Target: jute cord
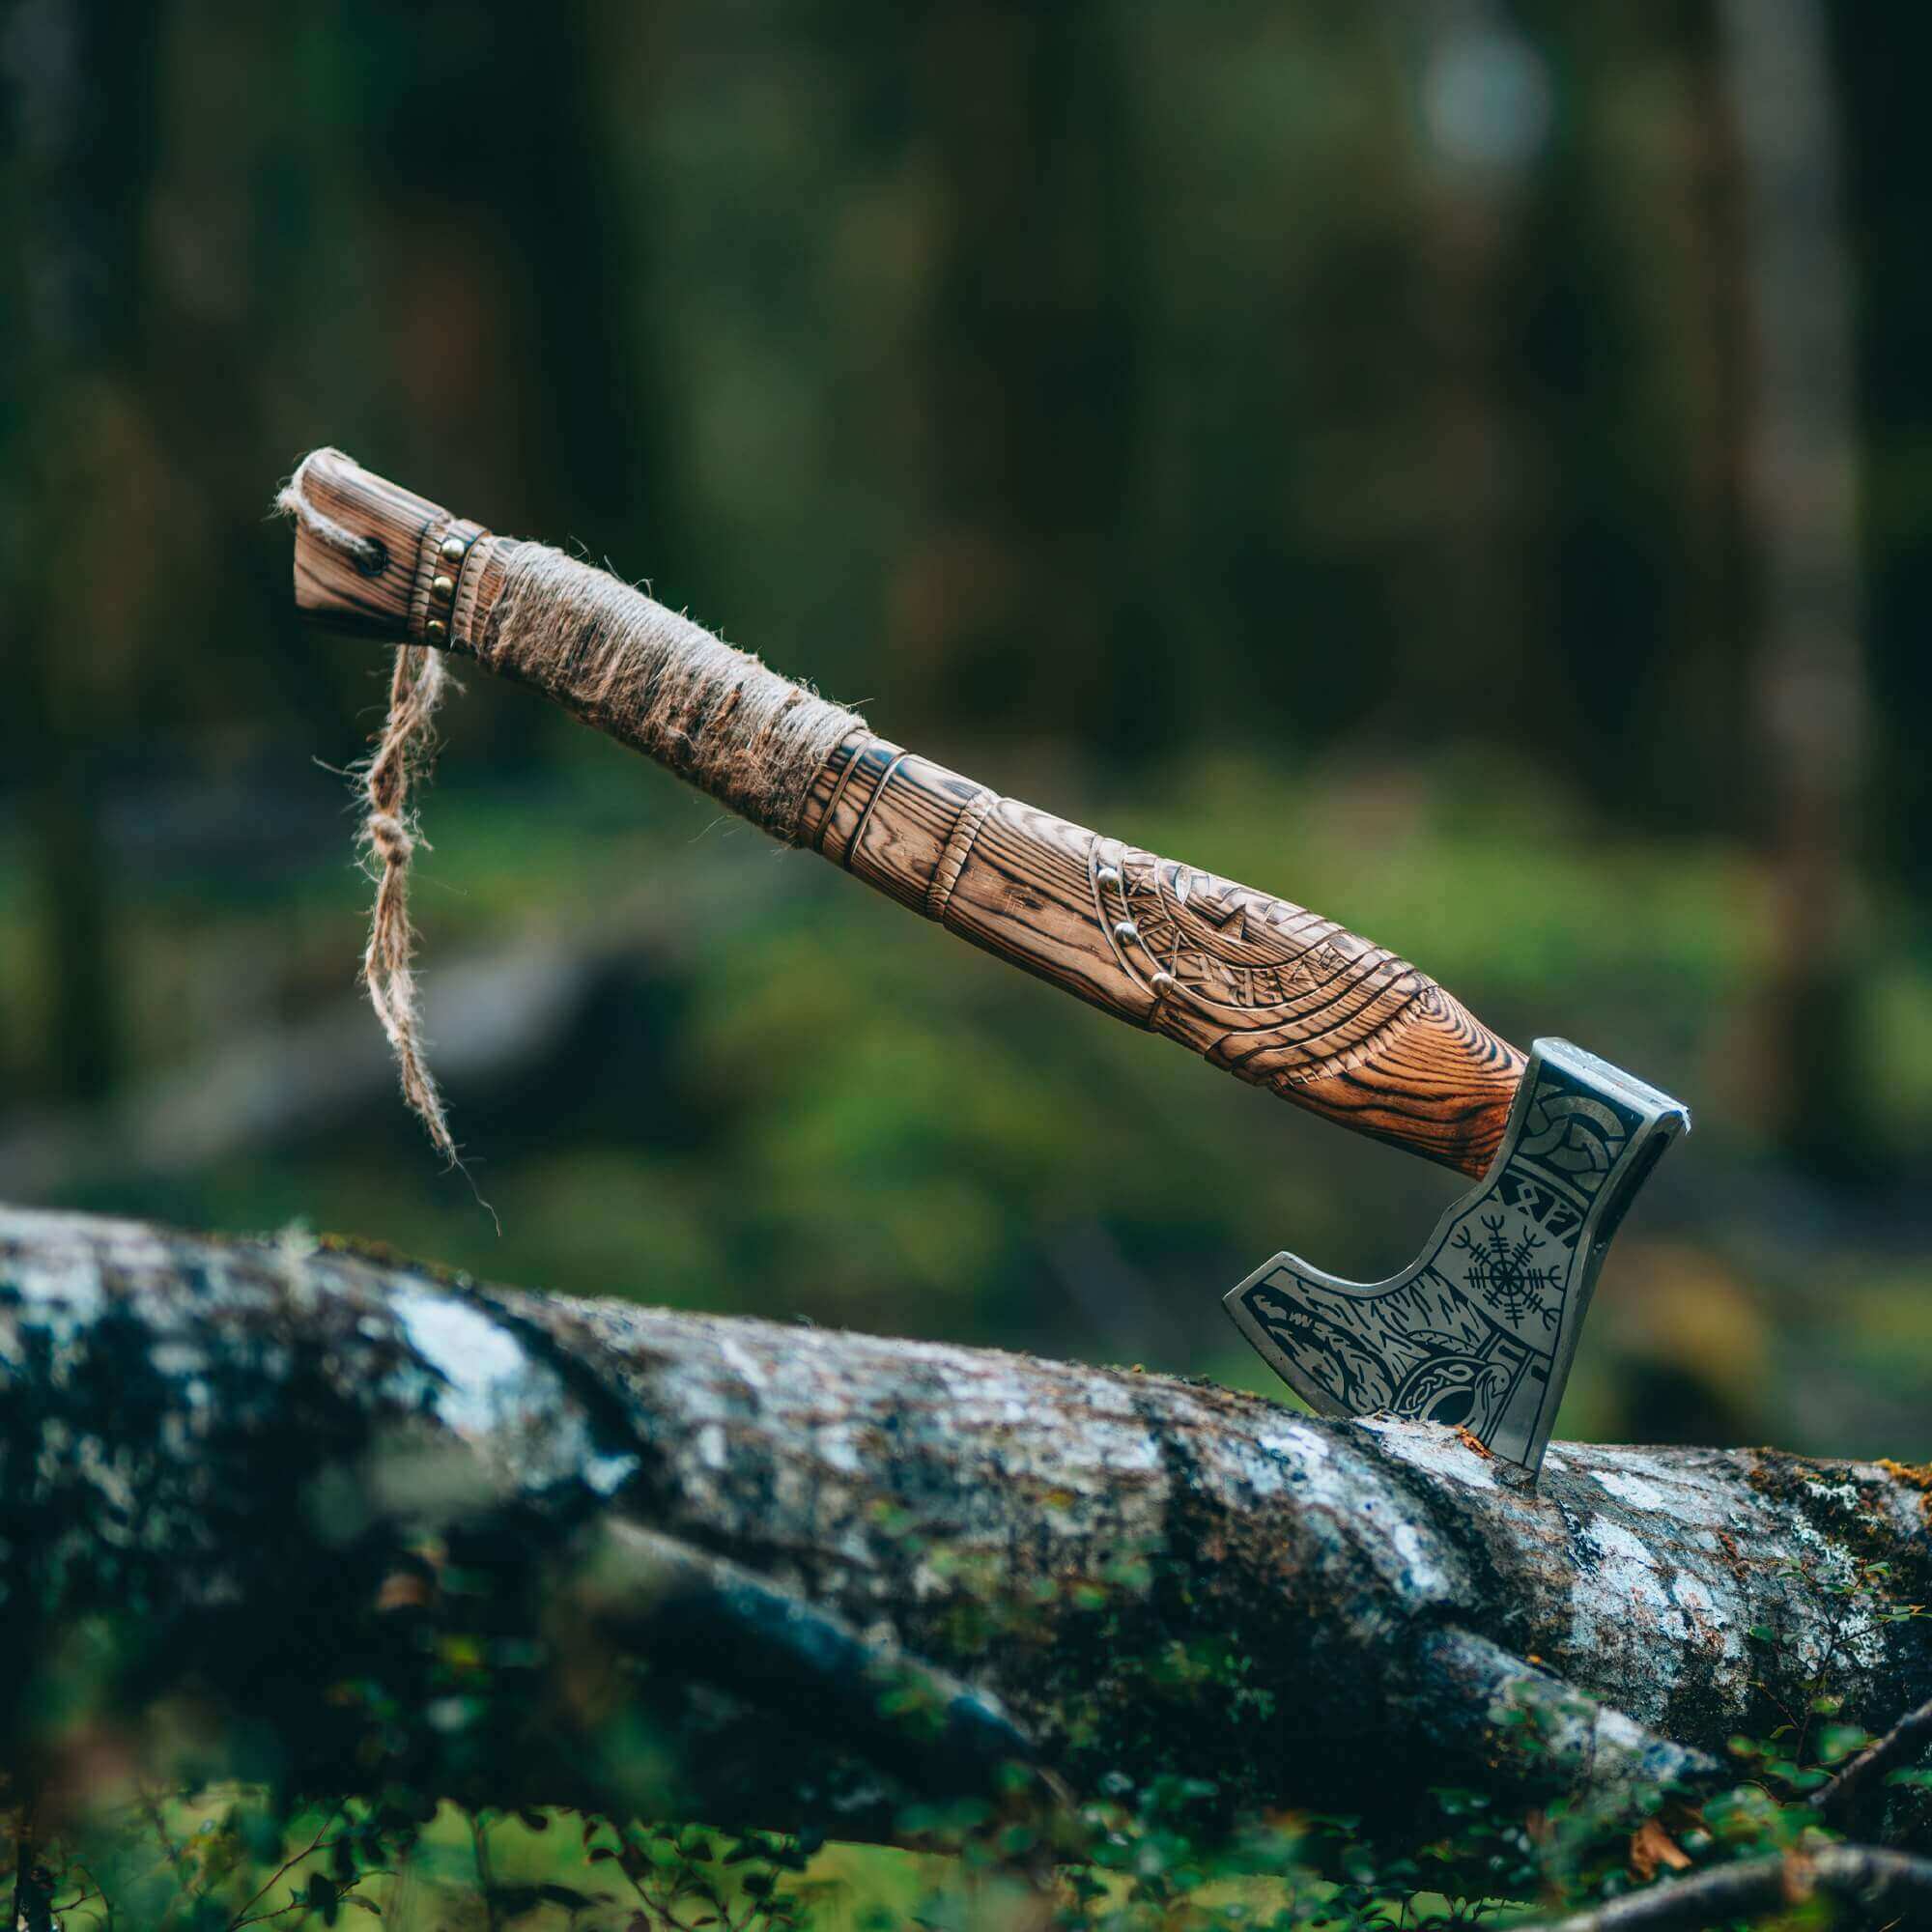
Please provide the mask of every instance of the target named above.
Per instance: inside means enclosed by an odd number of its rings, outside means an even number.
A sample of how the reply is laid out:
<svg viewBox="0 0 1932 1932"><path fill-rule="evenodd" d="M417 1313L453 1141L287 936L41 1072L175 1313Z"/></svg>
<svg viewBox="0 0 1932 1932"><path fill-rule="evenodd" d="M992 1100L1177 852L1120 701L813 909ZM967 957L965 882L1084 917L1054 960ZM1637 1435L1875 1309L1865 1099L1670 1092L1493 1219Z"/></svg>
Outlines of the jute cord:
<svg viewBox="0 0 1932 1932"><path fill-rule="evenodd" d="M427 773L435 749L433 717L451 680L440 654L424 646L403 644L396 649L386 719L359 776L366 805L359 840L376 882L376 895L360 976L394 1054L406 1101L423 1122L434 1145L453 1166L462 1166L439 1088L427 1065L413 965L416 936L409 911L410 869L418 845L425 845L409 800L412 782Z"/></svg>
<svg viewBox="0 0 1932 1932"><path fill-rule="evenodd" d="M489 668L534 685L587 723L644 753L781 840L797 843L801 812L813 780L832 751L865 723L857 714L781 675L633 586L547 546L528 542L501 545L506 576L476 650Z"/></svg>
<svg viewBox="0 0 1932 1932"><path fill-rule="evenodd" d="M428 844L420 834L411 803L412 787L427 771L435 751L434 715L452 680L440 654L426 647L400 641L396 648L385 718L368 757L350 768L364 803L357 842L376 883L376 894L360 977L394 1055L406 1102L422 1122L434 1145L452 1166L463 1168L439 1087L428 1068L413 963L417 939L409 911L410 872L415 850ZM303 487L303 472L319 451L306 460L277 495L276 507L299 522L316 539L365 572L384 563L383 546L347 528L316 506Z"/></svg>
<svg viewBox="0 0 1932 1932"><path fill-rule="evenodd" d="M538 688L590 724L649 754L784 842L798 843L802 810L813 780L831 753L865 722L608 574L544 545L498 543L504 570L502 587L479 637L463 639L489 668ZM404 640L397 645L386 717L368 759L356 769L364 805L360 841L377 885L361 977L398 1065L404 1095L447 1161L462 1168L440 1094L427 1065L413 965L416 938L409 911L410 870L421 838L411 803L412 788L425 777L434 752L434 717L450 680L441 652ZM362 571L384 567L383 547L349 530L309 501L299 469L277 497L277 506Z"/></svg>

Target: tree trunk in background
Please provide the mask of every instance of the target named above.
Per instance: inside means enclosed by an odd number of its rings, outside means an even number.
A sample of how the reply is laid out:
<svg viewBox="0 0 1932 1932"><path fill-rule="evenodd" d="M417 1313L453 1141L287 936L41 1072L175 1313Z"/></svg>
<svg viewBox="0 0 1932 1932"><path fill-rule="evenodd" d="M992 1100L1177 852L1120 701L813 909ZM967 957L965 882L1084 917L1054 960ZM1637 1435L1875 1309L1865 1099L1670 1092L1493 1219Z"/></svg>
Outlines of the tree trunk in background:
<svg viewBox="0 0 1932 1932"><path fill-rule="evenodd" d="M130 648L122 628L141 575L134 567L128 588L99 582L110 574L92 539L114 522L99 467L111 456L133 331L151 115L154 24L148 15L84 0L31 0L10 12L0 51L5 116L17 140L4 172L18 278L1 380L12 390L0 564L11 664L8 744L25 790L26 862L40 900L42 1018L22 1031L40 1046L34 1083L62 1100L95 1102L112 1088L120 1054L114 1007L112 894L99 833L102 766L97 748L124 712L118 677Z"/></svg>
<svg viewBox="0 0 1932 1932"><path fill-rule="evenodd" d="M986 0L941 0L922 15L912 49L916 92L933 129L940 232L925 335L924 446L932 497L932 541L895 588L895 630L917 660L939 666L974 708L1009 719L1085 716L1090 741L1143 749L1165 740L1173 723L1159 699L1160 641L1131 622L1136 302L1135 156L1111 10L1101 5L1032 10ZM987 703L987 691L1007 694L1004 707Z"/></svg>
<svg viewBox="0 0 1932 1932"><path fill-rule="evenodd" d="M1855 1022L1857 789L1868 730L1856 523L1856 444L1850 261L1843 225L1839 134L1824 12L1816 0L1719 0L1719 51L1738 145L1744 200L1746 344L1753 379L1746 457L1746 511L1759 578L1754 717L1775 880L1775 963L1747 1065L1761 1085L1763 1122L1791 1153L1822 1172L1846 1179L1860 1172L1865 1151Z"/></svg>
<svg viewBox="0 0 1932 1932"><path fill-rule="evenodd" d="M1319 1421L1212 1385L973 1350L496 1290L305 1242L239 1243L77 1216L0 1210L0 1641L18 1667L0 1677L0 1760L51 1791L73 1756L138 1752L144 1707L205 1738L240 1732L245 1767L314 1792L398 1782L477 1803L579 1803L777 1826L811 1817L848 1835L887 1833L907 1795L971 1786L1016 1754L1088 1786L1102 1772L1208 1777L1228 1804L1361 1809L1378 1833L1412 1830L1426 1786L1577 1790L1613 1806L1638 1782L1725 1782L1724 1747L1833 1691L1847 1720L1880 1731L1932 1690L1932 1623L1890 1613L1932 1591L1926 1472L1743 1451L1552 1446L1538 1491L1435 1426ZM448 1676L451 1656L499 1659L489 1673Z"/></svg>
<svg viewBox="0 0 1932 1932"><path fill-rule="evenodd" d="M1428 282L1417 319L1435 368L1428 440L1434 464L1432 562L1409 622L1432 645L1389 696L1399 723L1420 721L1425 731L1455 710L1461 690L1518 691L1525 684L1525 495L1531 480L1522 429L1505 397L1504 367L1510 354L1503 286L1533 166L1544 147L1548 108L1543 65L1494 0L1430 0L1407 23L1419 33L1419 91L1429 163L1421 188L1426 216L1417 233Z"/></svg>

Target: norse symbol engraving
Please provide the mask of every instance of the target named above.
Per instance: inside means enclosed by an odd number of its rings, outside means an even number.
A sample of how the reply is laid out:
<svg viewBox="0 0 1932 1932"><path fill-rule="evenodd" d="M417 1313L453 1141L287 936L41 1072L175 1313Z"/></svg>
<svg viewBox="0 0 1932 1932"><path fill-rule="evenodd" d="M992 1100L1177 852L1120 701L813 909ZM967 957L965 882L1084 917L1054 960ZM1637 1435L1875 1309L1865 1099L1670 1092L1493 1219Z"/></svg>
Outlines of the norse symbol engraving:
<svg viewBox="0 0 1932 1932"><path fill-rule="evenodd" d="M1518 1322L1530 1313L1545 1312L1546 1297L1560 1292L1564 1269L1552 1262L1536 1263L1533 1258L1545 1245L1543 1234L1524 1225L1512 1238L1506 1232L1506 1217L1499 1213L1482 1215L1483 1237L1476 1237L1466 1223L1457 1229L1453 1245L1466 1255L1463 1279L1510 1323Z"/></svg>
<svg viewBox="0 0 1932 1932"><path fill-rule="evenodd" d="M1661 1151L1690 1123L1684 1105L1563 1040L1536 1040L1504 1143L1484 1180L1448 1210L1423 1251L1403 1271L1378 1282L1350 1282L1316 1269L1290 1253L1277 1254L1226 1296L1230 1313L1265 1360L1321 1413L1361 1415L1372 1407L1463 1428L1486 1446L1532 1470L1541 1463L1608 1232Z"/></svg>

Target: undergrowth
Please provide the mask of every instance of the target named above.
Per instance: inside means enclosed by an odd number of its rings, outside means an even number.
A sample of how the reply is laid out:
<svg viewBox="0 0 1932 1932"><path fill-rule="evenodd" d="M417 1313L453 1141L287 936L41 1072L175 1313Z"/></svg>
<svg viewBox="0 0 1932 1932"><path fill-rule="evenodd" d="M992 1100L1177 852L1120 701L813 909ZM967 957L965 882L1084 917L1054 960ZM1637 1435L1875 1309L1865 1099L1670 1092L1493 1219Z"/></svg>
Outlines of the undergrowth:
<svg viewBox="0 0 1932 1932"><path fill-rule="evenodd" d="M1736 1780L1716 1795L1655 1789L1526 1807L1496 1790L1437 1786L1397 1847L1371 1839L1356 1817L1303 1809L1230 1818L1229 1795L1206 1778L1100 1776L1084 1800L1016 1765L980 1800L901 1809L895 1849L583 1811L461 1809L409 1784L398 1746L395 1779L373 1795L319 1805L259 1787L211 1779L160 1792L146 1785L105 1731L70 1758L64 1784L0 1817L0 1918L17 1932L233 1932L380 1921L399 1932L1408 1932L1415 1927L1555 1918L1727 1861L1810 1853L1842 1836L1820 1805L1835 1772L1872 1742L1831 1687L1840 1645L1833 1635L1802 1673L1788 1669L1780 1632L1764 1626L1747 1634L1767 1665L1758 1675L1764 1733L1730 1740ZM1867 1561L1833 1578L1805 1577L1838 1602L1834 1630L1928 1614L1898 1597L1887 1564ZM1900 1768L1883 1781L1921 1816L1932 1800L1932 1768ZM1544 1747L1533 1712L1508 1744L1518 1773ZM382 1735L402 1740L408 1719L385 1703Z"/></svg>
<svg viewBox="0 0 1932 1932"><path fill-rule="evenodd" d="M1377 1849L1350 1817L1297 1810L1221 1827L1211 1782L1169 1777L1142 1787L1118 1775L1085 1804L1046 1806L1019 1776L1006 1797L902 1812L903 1851L827 1843L823 1838L555 1811L465 1812L405 1791L322 1807L274 1803L263 1790L217 1784L160 1797L143 1790L94 1810L56 1838L35 1839L30 1817L15 1818L7 1877L22 1932L99 1927L200 1932L383 1921L399 1932L888 1932L888 1928L1059 1928L1065 1932L1372 1932L1558 1916L1714 1862L1813 1848L1835 1838L1810 1801L1834 1769L1870 1740L1825 1691L1763 1738L1734 1739L1737 1783L1697 1806L1657 1789L1611 1820L1579 1804L1520 1810L1478 1789L1436 1788L1422 1842L1399 1853ZM1893 1772L1892 1784L1932 1786L1932 1771Z"/></svg>

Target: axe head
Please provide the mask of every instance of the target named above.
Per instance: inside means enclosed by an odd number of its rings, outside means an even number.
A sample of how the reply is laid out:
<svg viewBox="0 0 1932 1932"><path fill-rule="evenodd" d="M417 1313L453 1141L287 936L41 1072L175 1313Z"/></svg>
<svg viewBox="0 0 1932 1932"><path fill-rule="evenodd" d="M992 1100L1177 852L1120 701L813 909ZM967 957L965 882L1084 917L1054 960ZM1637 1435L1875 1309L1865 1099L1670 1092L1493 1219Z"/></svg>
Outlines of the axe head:
<svg viewBox="0 0 1932 1932"><path fill-rule="evenodd" d="M1605 1250L1637 1190L1662 1153L1690 1122L1686 1106L1564 1039L1536 1040L1494 1161L1481 1182L1448 1210L1415 1263L1385 1281L1368 1285L1338 1279L1290 1253L1276 1255L1228 1293L1224 1302L1237 1325L1272 1368L1320 1413L1358 1416L1380 1412L1463 1426L1494 1454L1535 1472L1541 1464Z"/></svg>

